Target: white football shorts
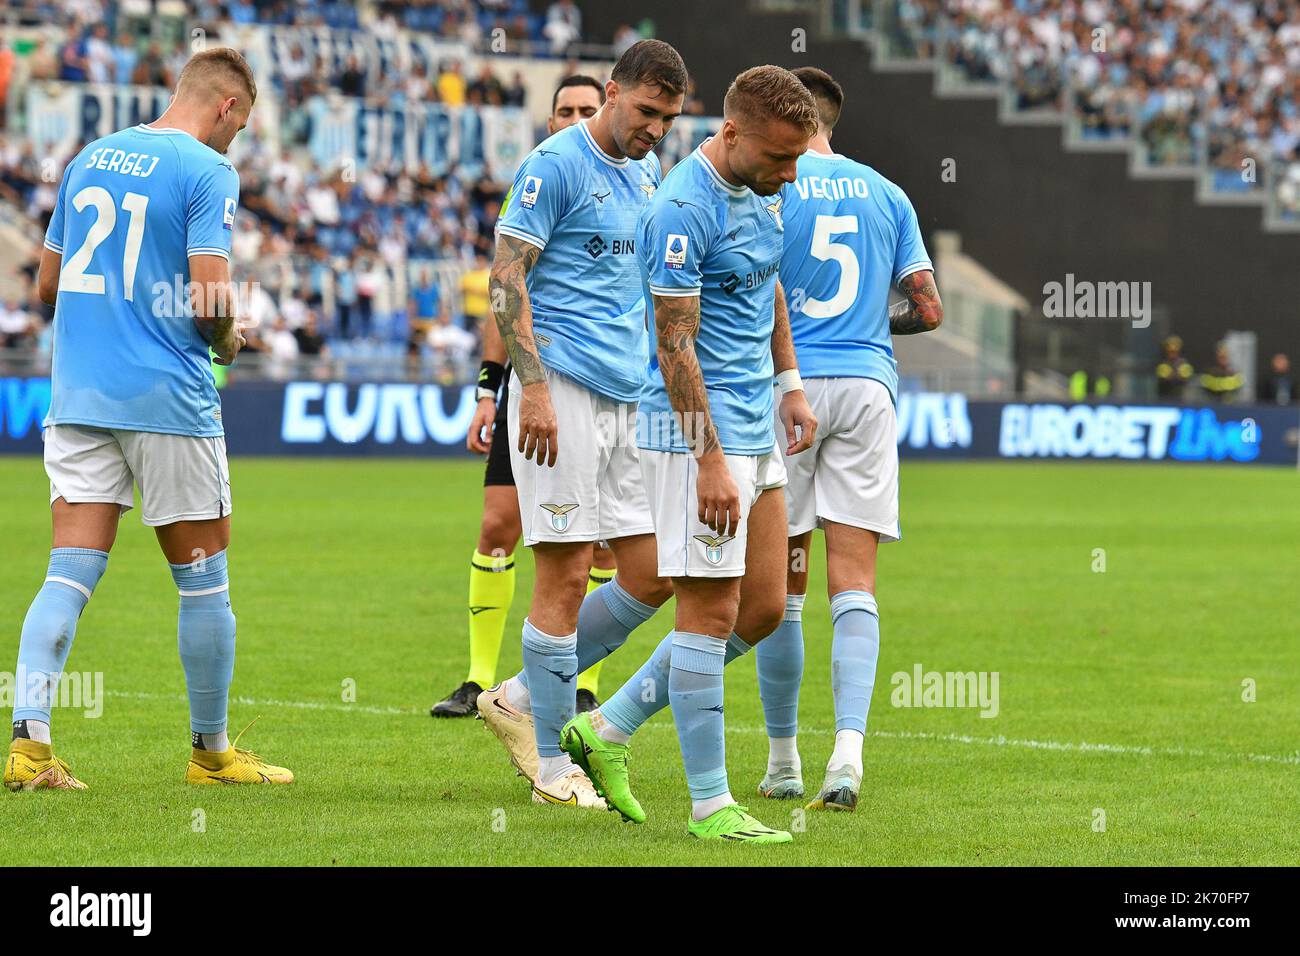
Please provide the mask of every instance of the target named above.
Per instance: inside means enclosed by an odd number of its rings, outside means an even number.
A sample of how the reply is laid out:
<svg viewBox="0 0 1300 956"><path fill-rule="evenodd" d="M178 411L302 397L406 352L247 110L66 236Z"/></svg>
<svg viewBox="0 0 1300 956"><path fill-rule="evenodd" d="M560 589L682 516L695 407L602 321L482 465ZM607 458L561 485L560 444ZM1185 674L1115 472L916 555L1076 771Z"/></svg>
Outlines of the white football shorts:
<svg viewBox="0 0 1300 956"><path fill-rule="evenodd" d="M600 395L557 371L546 369L547 381L558 430L558 453L554 468L525 458L517 446L519 411L523 388L513 371L509 389L508 422L511 465L518 495L525 544L531 546L541 542L593 542L653 533L653 525L643 483L636 440L637 403L622 403Z"/></svg>
<svg viewBox="0 0 1300 956"><path fill-rule="evenodd" d="M44 430L44 463L50 482L50 504L61 497L70 503L117 503L123 512L133 507L133 483L140 487L142 523L150 527L180 522L221 518L231 513L231 489L224 437L198 437L57 423Z"/></svg>
<svg viewBox="0 0 1300 956"><path fill-rule="evenodd" d="M658 572L661 576L726 578L744 576L749 512L761 493L767 489L783 487L786 483L786 468L775 446L769 454L758 456L726 455L725 460L740 493L741 521L734 536L720 536L698 520L699 511L696 484L699 464L691 453L641 450L641 463L654 520L658 557Z"/></svg>
<svg viewBox="0 0 1300 956"><path fill-rule="evenodd" d="M803 380L806 396L820 424L812 447L785 460L789 477L786 499L790 536L805 533L829 521L878 532L882 543L896 541L901 537L898 497L899 468L896 412L888 389L877 380L862 378L812 378ZM778 415L775 420L778 445L784 448L785 432Z"/></svg>

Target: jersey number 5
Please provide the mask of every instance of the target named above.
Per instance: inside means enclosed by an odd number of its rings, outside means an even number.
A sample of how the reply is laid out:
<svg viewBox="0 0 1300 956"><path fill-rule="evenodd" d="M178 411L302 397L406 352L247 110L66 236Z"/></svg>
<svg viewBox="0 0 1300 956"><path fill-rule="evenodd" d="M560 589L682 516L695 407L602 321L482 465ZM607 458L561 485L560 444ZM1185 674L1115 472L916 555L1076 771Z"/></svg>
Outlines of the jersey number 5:
<svg viewBox="0 0 1300 956"><path fill-rule="evenodd" d="M102 187L90 186L81 190L73 197L72 205L79 214L88 206L93 206L96 217L79 249L62 267L57 290L99 295L106 294L104 275L86 272L95 250L114 230L117 220L117 211L111 194ZM141 194L125 193L121 205L130 215L124 249L122 273L124 299L129 302L133 301L133 288L145 226L145 213L149 198Z"/></svg>
<svg viewBox="0 0 1300 956"><path fill-rule="evenodd" d="M804 316L819 319L833 318L849 310L856 300L860 278L860 266L854 250L847 245L833 243L835 235L856 234L859 229L858 217L850 215L842 216L818 215L815 220L810 252L813 257L826 262L834 261L840 265L839 283L834 295L829 299L805 298L802 310Z"/></svg>

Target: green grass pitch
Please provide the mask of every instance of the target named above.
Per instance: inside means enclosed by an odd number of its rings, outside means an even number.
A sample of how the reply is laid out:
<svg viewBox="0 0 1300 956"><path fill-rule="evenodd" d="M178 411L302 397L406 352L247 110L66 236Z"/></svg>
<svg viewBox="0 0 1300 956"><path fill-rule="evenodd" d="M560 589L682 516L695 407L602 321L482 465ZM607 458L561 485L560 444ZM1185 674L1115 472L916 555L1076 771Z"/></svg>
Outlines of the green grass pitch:
<svg viewBox="0 0 1300 956"><path fill-rule="evenodd" d="M284 865L411 864L1294 864L1300 853L1295 817L1300 795L1300 576L1300 478L1291 470L1071 464L904 464L902 488L905 542L883 548L879 582L883 643L866 745L864 789L856 815L807 814L793 847L696 844L684 832L689 805L669 711L657 716L633 742L633 783L651 819L637 828L611 814L533 805L496 742L477 720L431 720L427 707L464 677L466 563L476 539L482 469L476 462L236 460L232 593L240 630L230 730L261 717L242 743L296 771L292 787L190 788L180 782L188 751L187 710L175 636L176 594L151 533L127 514L107 574L81 620L68 670L104 673L103 716L55 711L55 749L92 788L84 793L0 793L0 865L227 864ZM48 540L45 477L35 458L0 458L0 671L13 669L23 615L44 574ZM795 805L751 796L765 764L766 746L752 657L727 670L728 765L734 793L769 825L799 826ZM815 789L831 746L830 630L819 557L805 614L807 666L800 711L805 784ZM999 672L1000 711L992 720L973 709L891 707L891 674L924 670ZM665 609L605 665L600 696L611 693L671 626ZM498 673L504 677L520 665L519 627L531 593L531 560L525 555Z"/></svg>

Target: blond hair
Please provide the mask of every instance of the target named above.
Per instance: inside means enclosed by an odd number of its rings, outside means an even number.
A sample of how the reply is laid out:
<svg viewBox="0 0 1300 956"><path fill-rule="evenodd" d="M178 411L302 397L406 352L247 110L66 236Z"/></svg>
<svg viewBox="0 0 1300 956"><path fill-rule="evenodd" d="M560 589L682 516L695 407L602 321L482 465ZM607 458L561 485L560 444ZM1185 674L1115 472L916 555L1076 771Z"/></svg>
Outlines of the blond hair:
<svg viewBox="0 0 1300 956"><path fill-rule="evenodd" d="M257 87L252 70L243 56L234 49L222 47L203 51L192 56L181 71L177 87L177 94L183 96L217 93L224 99L233 96L247 95L250 108L256 100Z"/></svg>
<svg viewBox="0 0 1300 956"><path fill-rule="evenodd" d="M725 95L723 111L725 118L735 120L742 118L753 120L777 119L802 129L811 137L818 132L818 112L812 93L789 71L773 64L749 68L734 79Z"/></svg>

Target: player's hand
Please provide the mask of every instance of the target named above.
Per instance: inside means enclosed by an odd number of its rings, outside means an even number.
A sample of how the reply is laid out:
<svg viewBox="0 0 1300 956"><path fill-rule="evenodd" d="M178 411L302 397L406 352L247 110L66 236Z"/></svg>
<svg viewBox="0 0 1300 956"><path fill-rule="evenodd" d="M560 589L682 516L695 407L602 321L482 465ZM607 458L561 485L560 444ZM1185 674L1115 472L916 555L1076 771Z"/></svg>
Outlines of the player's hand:
<svg viewBox="0 0 1300 956"><path fill-rule="evenodd" d="M536 382L523 386L520 403L517 448L527 459L535 461L538 466L544 464L554 468L558 453L558 425L546 382Z"/></svg>
<svg viewBox="0 0 1300 956"><path fill-rule="evenodd" d="M720 535L734 536L738 532L741 516L739 490L721 452L715 451L699 459L699 470L697 480L698 520Z"/></svg>
<svg viewBox="0 0 1300 956"><path fill-rule="evenodd" d="M232 365L238 353L246 344L246 340L240 327L236 325L232 325L229 335L222 341L214 341L211 346L214 353L214 362L219 365L226 366Z"/></svg>
<svg viewBox="0 0 1300 956"><path fill-rule="evenodd" d="M486 454L490 452L493 433L493 425L496 415L496 403L494 399L485 397L479 400L475 412L468 430L466 442L469 451L480 454Z"/></svg>
<svg viewBox="0 0 1300 956"><path fill-rule="evenodd" d="M786 455L793 455L810 448L815 438L818 423L803 389L784 393L780 401L779 414L785 429L787 440ZM796 435L796 425L799 431Z"/></svg>

